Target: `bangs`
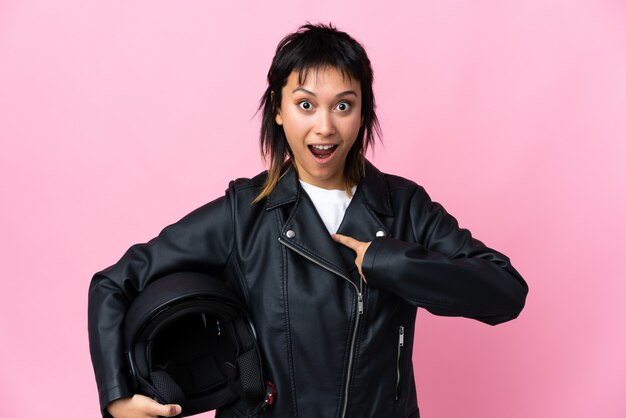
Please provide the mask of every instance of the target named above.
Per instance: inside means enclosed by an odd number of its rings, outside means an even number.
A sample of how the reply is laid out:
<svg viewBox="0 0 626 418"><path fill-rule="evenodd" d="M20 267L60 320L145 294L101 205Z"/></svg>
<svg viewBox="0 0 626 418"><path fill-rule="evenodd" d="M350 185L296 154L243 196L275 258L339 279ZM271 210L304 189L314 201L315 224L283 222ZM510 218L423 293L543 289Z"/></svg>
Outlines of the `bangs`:
<svg viewBox="0 0 626 418"><path fill-rule="evenodd" d="M313 72L316 76L319 71L324 71L330 69L334 69L340 72L344 80L347 78L350 80L354 79L360 82L360 79L354 74L349 71L349 69L340 67L340 66L328 63L324 63L322 64L313 64L306 67L297 67L293 70L298 72L298 84L303 85L306 81L308 75Z"/></svg>
<svg viewBox="0 0 626 418"><path fill-rule="evenodd" d="M277 48L277 53L269 75L270 83L278 78L283 80L293 71L299 71L299 83L302 84L311 70L317 71L329 68L338 69L343 75L361 82L371 72L370 63L365 52L358 43L349 41L349 36L344 33L318 29L316 30L309 30L305 36L301 36L303 32L299 31L283 39Z"/></svg>

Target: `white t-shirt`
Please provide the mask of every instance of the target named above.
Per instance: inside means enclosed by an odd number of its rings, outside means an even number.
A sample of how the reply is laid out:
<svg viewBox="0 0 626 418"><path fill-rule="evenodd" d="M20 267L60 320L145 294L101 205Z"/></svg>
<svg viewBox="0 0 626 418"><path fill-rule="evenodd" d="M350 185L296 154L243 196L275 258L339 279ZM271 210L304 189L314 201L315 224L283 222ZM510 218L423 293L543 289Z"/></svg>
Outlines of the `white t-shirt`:
<svg viewBox="0 0 626 418"><path fill-rule="evenodd" d="M336 233L341 223L347 208L352 198L348 196L345 190L330 190L321 188L307 183L300 180L302 186L312 201L324 224L331 234ZM357 186L352 186L352 195L354 195Z"/></svg>

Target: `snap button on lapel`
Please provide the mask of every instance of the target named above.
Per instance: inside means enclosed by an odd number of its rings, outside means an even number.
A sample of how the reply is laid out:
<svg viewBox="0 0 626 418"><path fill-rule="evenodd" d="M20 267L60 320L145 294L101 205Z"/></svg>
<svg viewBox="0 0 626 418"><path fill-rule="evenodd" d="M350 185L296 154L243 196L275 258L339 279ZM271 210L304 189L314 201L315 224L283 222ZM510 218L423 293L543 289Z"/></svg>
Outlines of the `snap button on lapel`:
<svg viewBox="0 0 626 418"><path fill-rule="evenodd" d="M386 235L384 231L382 230L378 230L380 231L377 231L375 235L377 236L375 237L384 237Z"/></svg>
<svg viewBox="0 0 626 418"><path fill-rule="evenodd" d="M286 236L289 238L294 238L295 236L295 232L293 230L289 230L286 232Z"/></svg>

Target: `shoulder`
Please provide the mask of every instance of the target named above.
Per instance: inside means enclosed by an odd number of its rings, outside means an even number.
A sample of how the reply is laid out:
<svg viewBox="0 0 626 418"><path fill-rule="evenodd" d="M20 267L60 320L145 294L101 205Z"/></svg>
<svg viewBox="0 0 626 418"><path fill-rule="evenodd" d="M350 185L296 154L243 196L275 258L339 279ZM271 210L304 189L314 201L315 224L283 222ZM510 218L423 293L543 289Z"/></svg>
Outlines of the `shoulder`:
<svg viewBox="0 0 626 418"><path fill-rule="evenodd" d="M424 187L415 181L411 179L397 175L380 171L380 170L368 162L367 175L377 178L380 182L384 183L387 189L390 194L411 195L415 193L425 193Z"/></svg>
<svg viewBox="0 0 626 418"><path fill-rule="evenodd" d="M390 174L385 174L388 183L389 191L394 206L399 207L404 207L405 205L413 210L420 208L428 207L432 202L431 196L427 193L424 187L415 181L401 176Z"/></svg>
<svg viewBox="0 0 626 418"><path fill-rule="evenodd" d="M418 183L413 180L394 174L384 173L385 178L388 185L388 187L391 192L398 191L407 191L412 192L417 188L421 187Z"/></svg>
<svg viewBox="0 0 626 418"><path fill-rule="evenodd" d="M226 192L226 197L236 206L250 206L263 189L267 175L267 171L264 171L251 178L243 177L230 181ZM251 205L255 207L259 205Z"/></svg>
<svg viewBox="0 0 626 418"><path fill-rule="evenodd" d="M252 194L260 192L264 184L267 177L267 171L264 171L251 178L243 177L232 180L228 185L227 194L233 194L237 195L244 194Z"/></svg>
<svg viewBox="0 0 626 418"><path fill-rule="evenodd" d="M267 171L264 171L251 178L242 177L231 181L229 184L229 189L232 189L236 191L243 191L249 189L257 189L262 188L267 177Z"/></svg>
<svg viewBox="0 0 626 418"><path fill-rule="evenodd" d="M441 205L433 200L423 185L411 179L399 175L381 172L370 164L367 173L374 178L378 178L378 183L386 185L379 190L386 188L389 205L394 213L401 213L406 211L418 213L425 213L434 209L438 209Z"/></svg>

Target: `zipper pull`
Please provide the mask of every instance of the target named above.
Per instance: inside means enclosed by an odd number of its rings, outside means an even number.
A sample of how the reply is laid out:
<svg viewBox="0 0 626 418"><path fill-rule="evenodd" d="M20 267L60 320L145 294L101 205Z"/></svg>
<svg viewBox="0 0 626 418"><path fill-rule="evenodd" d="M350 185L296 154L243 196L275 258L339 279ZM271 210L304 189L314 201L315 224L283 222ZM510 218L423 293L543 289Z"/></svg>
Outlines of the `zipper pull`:
<svg viewBox="0 0 626 418"><path fill-rule="evenodd" d="M404 345L404 326L400 326L399 329L399 339L398 343L399 347L403 347Z"/></svg>
<svg viewBox="0 0 626 418"><path fill-rule="evenodd" d="M363 295L360 291L358 294L358 313L363 315L364 309Z"/></svg>

